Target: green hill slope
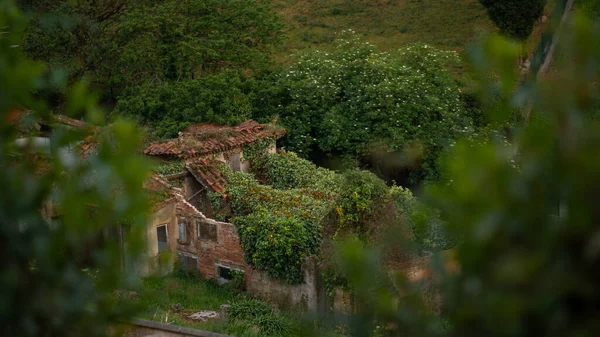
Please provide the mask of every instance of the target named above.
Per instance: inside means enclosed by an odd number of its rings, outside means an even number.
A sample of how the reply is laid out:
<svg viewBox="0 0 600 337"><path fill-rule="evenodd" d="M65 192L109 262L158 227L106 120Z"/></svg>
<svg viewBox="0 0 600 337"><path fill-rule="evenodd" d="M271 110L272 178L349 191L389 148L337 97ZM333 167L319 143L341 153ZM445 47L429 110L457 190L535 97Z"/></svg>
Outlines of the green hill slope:
<svg viewBox="0 0 600 337"><path fill-rule="evenodd" d="M351 29L365 36L366 40L378 46L381 50L388 51L393 50L404 44L419 41L444 49L451 49L461 51L480 34L494 30L494 25L488 18L484 8L475 0L273 0L273 5L281 16L284 23L287 37L283 47L278 53L280 60L294 50L314 47L327 48L335 38L337 33L345 29Z"/></svg>

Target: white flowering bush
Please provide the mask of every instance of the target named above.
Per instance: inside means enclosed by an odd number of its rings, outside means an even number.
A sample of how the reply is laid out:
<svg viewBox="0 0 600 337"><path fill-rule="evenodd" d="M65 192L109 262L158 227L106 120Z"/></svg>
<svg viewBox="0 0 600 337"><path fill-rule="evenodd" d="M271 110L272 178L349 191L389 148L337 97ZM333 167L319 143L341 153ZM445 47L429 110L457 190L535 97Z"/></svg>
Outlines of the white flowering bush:
<svg viewBox="0 0 600 337"><path fill-rule="evenodd" d="M283 145L303 156L308 156L311 151L317 150L324 153L356 158L369 154L375 149L387 151L401 150L412 143L419 142L424 150L423 167L425 177L434 178L437 174L435 162L440 150L448 146L458 135L472 130L472 122L466 115L461 99L459 86L444 69L445 65L459 61L456 52L440 51L426 45L410 45L393 54L380 52L372 45L361 41L355 33L346 31L333 52L311 51L300 55L298 62L279 74L275 80L277 103L267 113L278 113L288 132Z"/></svg>

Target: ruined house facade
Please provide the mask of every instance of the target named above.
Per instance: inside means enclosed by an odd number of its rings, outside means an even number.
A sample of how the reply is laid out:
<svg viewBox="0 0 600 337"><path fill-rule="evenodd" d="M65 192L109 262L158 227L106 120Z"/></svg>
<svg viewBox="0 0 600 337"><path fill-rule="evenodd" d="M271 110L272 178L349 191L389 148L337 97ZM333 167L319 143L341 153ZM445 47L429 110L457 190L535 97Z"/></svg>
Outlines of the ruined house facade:
<svg viewBox="0 0 600 337"><path fill-rule="evenodd" d="M145 187L162 193L163 198L155 204L150 225L147 232L150 258L155 260L164 251L171 252L183 268L197 269L203 277L216 279L224 283L232 278L232 271L243 272L246 288L253 293L280 304L291 305L300 305L310 309L317 309L317 273L314 261L307 261L304 267L305 275L303 284L291 285L270 278L263 273L254 269L245 262L244 254L235 225L229 222L230 211L227 206L225 191L226 179L220 168L226 164L231 170L247 172L250 168L251 163L244 159L244 149L258 141L270 141L269 152L276 152L275 140L285 134L283 130L249 120L237 126L218 126L211 124L202 124L192 125L180 132L178 138L151 144L144 150L145 154L164 164L179 162L182 171L161 176L153 175ZM224 206L214 210L209 198L221 197ZM145 272L151 272L154 266L150 266Z"/></svg>

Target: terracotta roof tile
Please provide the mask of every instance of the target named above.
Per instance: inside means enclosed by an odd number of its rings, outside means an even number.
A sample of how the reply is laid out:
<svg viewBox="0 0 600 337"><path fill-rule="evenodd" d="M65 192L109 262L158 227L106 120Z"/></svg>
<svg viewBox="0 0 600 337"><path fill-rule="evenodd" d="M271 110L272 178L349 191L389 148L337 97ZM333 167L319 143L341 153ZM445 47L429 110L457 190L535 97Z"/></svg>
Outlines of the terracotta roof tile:
<svg viewBox="0 0 600 337"><path fill-rule="evenodd" d="M277 129L265 124L261 124L253 120L248 120L237 126L220 126L213 124L193 124L187 127L184 131L180 133L178 138L151 144L144 150L145 155L156 156L164 156L184 158L192 158L204 155L226 151L236 148L245 146L253 142L269 137L279 138L285 134L285 129Z"/></svg>
<svg viewBox="0 0 600 337"><path fill-rule="evenodd" d="M61 124L77 128L89 127L91 125L87 123L84 121L71 118L64 115L53 114L52 116L51 114L51 119L56 122ZM91 126L94 128L98 128L95 126Z"/></svg>
<svg viewBox="0 0 600 337"><path fill-rule="evenodd" d="M201 159L197 161L185 165L186 167L199 183L215 192L223 193L225 189L226 179L224 174L220 166L225 164L217 161L205 159Z"/></svg>
<svg viewBox="0 0 600 337"><path fill-rule="evenodd" d="M148 190L152 191L161 192L167 192L173 189L173 186L160 176L158 174L152 173L149 178L145 182L143 187Z"/></svg>

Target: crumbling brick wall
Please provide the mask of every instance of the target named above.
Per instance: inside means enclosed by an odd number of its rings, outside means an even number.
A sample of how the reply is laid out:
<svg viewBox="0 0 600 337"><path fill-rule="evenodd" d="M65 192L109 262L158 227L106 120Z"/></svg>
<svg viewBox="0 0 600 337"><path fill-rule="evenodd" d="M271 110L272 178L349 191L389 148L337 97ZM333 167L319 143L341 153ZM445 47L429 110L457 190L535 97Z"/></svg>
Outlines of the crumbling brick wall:
<svg viewBox="0 0 600 337"><path fill-rule="evenodd" d="M316 310L317 304L317 268L315 262L311 260L306 261L303 266L305 277L305 282L297 285L289 285L284 282L270 278L262 272L254 269L245 262L244 254L236 227L232 223L220 222L189 213L179 212L177 217L186 219L188 226L188 242L178 241L177 253L197 258L198 268L202 276L208 278L219 278L218 267L243 271L247 289L251 292L278 305L299 307L310 310Z"/></svg>

